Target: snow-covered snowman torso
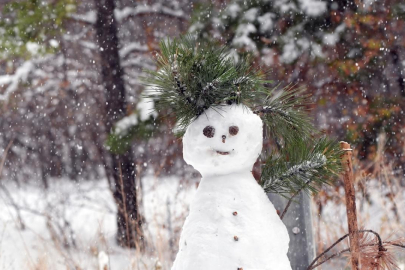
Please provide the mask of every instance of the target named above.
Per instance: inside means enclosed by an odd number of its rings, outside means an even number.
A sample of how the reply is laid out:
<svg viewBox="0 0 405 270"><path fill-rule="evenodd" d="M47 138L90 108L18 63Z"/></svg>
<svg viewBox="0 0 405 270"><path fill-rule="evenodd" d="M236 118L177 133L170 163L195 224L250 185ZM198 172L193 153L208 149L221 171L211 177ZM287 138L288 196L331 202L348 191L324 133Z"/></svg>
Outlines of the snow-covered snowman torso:
<svg viewBox="0 0 405 270"><path fill-rule="evenodd" d="M247 108L241 105L231 105L214 109L210 108L189 125L183 139L183 154L185 161L199 171L203 177L196 194L190 206L190 212L185 222L180 239L179 248L172 270L292 270L287 256L289 237L286 229L263 190L256 182L251 172L254 163L262 150L262 120Z"/></svg>

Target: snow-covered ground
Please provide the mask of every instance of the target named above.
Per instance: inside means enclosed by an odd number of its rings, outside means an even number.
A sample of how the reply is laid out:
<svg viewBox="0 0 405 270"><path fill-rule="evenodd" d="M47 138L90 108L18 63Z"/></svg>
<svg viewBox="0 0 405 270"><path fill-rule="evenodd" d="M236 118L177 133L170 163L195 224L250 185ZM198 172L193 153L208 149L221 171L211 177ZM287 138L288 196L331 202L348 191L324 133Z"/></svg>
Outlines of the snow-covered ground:
<svg viewBox="0 0 405 270"><path fill-rule="evenodd" d="M109 259L109 269L123 270L128 269L160 269L159 264L165 269L169 269L177 248L177 240L183 222L188 212L188 206L196 188L195 181L186 182L174 177L160 179L150 176L143 179L143 212L148 223L145 227L145 233L148 245L146 254L141 254L134 250L130 251L117 246L115 240L116 224L115 216L116 208L106 180L92 181L84 181L79 184L65 179L55 179L50 188L46 191L36 186L29 185L18 187L11 184L5 185L13 200L1 189L0 191L0 270L39 269L43 270L74 269L99 269L99 255L101 260L105 259L106 255ZM13 204L17 205L24 228L23 230L16 209Z"/></svg>
<svg viewBox="0 0 405 270"><path fill-rule="evenodd" d="M34 270L99 269L99 258L108 257L111 270L153 270L158 269L169 270L178 248L178 240L183 222L188 213L188 206L195 193L197 180L187 181L174 177L157 177L149 176L142 179L143 187L142 209L147 221L145 232L149 245L145 254L120 248L116 245L114 237L116 229L115 218L115 205L105 179L97 181L84 181L78 184L67 179L55 179L48 190L44 192L42 188L29 184L18 187L11 183L4 184L14 201L0 188L0 270ZM366 185L368 195L366 200L359 191L358 198L358 206L361 226L381 232L383 238L405 236L405 191L396 192L393 198L399 213L396 217L392 210L394 206L389 196L389 189L375 181L369 181ZM314 229L320 233L314 236L318 236L323 240L318 242L318 247L321 251L333 242L346 231L345 209L339 200L344 194L340 191L335 200L329 200L319 221L314 214ZM346 257L324 265L322 269L345 269ZM403 252L398 254L401 270L405 269L405 256ZM14 204L18 206L25 229L22 229Z"/></svg>

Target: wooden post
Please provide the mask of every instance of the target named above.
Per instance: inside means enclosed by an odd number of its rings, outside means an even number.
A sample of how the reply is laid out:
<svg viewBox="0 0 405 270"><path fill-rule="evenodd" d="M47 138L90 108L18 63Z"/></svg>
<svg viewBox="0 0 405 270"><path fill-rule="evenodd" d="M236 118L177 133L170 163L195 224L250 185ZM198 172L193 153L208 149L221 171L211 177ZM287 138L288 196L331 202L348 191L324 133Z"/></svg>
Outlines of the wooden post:
<svg viewBox="0 0 405 270"><path fill-rule="evenodd" d="M315 256L315 249L312 228L312 219L310 205L311 200L307 193L302 192L296 196L293 203L292 203L282 221L286 225L290 239L288 256L293 270L306 270L308 266ZM278 211L282 212L286 206L288 200L276 194L270 194L269 192L268 197Z"/></svg>
<svg viewBox="0 0 405 270"><path fill-rule="evenodd" d="M352 150L349 143L344 142L340 142L340 146L344 153L342 156L343 175L345 194L348 225L349 232L350 248L351 256L352 270L360 270L360 259L359 240L357 218L354 183L354 180L352 162Z"/></svg>

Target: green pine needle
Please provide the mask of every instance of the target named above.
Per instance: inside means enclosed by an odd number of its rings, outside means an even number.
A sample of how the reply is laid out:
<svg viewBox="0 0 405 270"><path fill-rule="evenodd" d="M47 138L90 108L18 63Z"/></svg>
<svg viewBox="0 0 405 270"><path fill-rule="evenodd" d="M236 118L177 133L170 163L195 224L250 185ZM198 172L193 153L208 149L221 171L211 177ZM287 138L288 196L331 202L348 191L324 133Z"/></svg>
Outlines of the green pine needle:
<svg viewBox="0 0 405 270"><path fill-rule="evenodd" d="M147 76L143 78L144 83L153 88L155 92L147 96L155 101L157 113L174 114L176 118L179 130L185 130L190 123L207 109L223 106L224 104L241 103L248 105L252 103L257 93L264 90L264 74L252 66L249 54L241 57L236 63L232 57L231 58L227 46L219 46L209 43L199 43L191 36L187 35L171 41L167 40L160 43L161 54L157 56L156 61L158 71L146 71Z"/></svg>
<svg viewBox="0 0 405 270"><path fill-rule="evenodd" d="M342 153L337 142L324 137L315 140L309 139L305 139L297 140L289 144L279 153L272 153L267 160L262 170L261 183L265 191L269 193L277 193L283 196L288 197L302 191L310 193L316 193L321 185L330 183L341 170L341 162L340 157Z"/></svg>
<svg viewBox="0 0 405 270"><path fill-rule="evenodd" d="M311 103L309 99L311 95L305 94L305 88L300 88L289 86L280 90L276 88L270 91L270 92L264 100L264 103L259 108L254 110L254 112L262 116L265 125L271 137L281 139L287 144L293 143L303 137L308 137L315 130L309 117L307 109Z"/></svg>

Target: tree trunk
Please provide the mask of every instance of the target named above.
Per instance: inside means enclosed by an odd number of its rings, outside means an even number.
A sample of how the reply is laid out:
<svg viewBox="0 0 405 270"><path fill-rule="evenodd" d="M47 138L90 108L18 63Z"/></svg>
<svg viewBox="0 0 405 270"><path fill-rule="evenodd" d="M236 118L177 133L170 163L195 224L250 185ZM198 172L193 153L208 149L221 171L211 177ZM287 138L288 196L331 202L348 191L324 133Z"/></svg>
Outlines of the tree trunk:
<svg viewBox="0 0 405 270"><path fill-rule="evenodd" d="M400 93L402 97L405 97L405 80L402 72L403 72L402 64L399 57L399 52L398 54L399 49L400 48L396 47L392 50L391 49L391 54L394 67L394 72L395 72L397 77L397 81Z"/></svg>
<svg viewBox="0 0 405 270"><path fill-rule="evenodd" d="M101 74L103 85L105 89L106 99L106 111L105 122L106 132L109 133L116 122L126 115L125 85L122 76L123 72L120 64L119 51L116 22L114 15L115 4L113 0L95 0L97 11L97 20L95 25L100 54ZM114 198L118 208L117 219L117 240L120 245L130 247L136 247L143 239L141 228L141 220L139 217L135 185L135 162L129 149L126 153L120 155L112 154L108 166L113 179L111 182Z"/></svg>

